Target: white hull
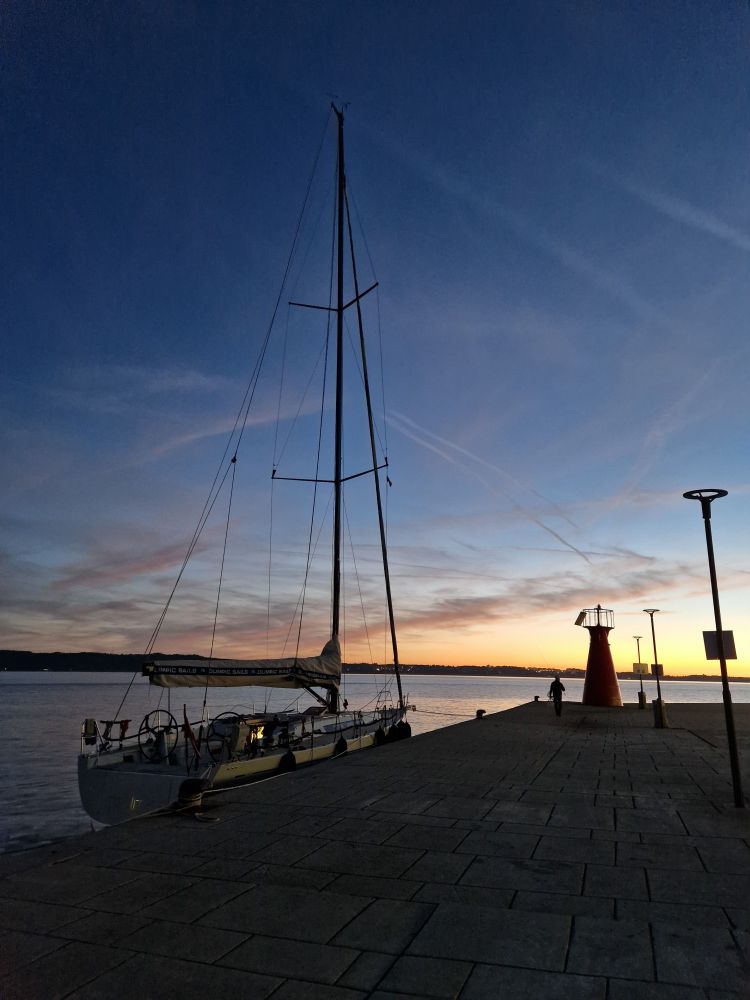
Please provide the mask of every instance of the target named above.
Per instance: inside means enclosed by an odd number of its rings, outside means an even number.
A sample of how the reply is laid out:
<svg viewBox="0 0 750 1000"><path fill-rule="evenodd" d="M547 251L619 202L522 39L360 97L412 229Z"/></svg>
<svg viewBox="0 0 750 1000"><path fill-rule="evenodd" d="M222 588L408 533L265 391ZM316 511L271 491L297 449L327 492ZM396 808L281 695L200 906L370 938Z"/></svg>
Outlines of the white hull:
<svg viewBox="0 0 750 1000"><path fill-rule="evenodd" d="M345 752L352 752L374 746L377 741L376 732L395 725L404 715L396 708L372 714L366 722L351 715L356 724L342 726L353 731L351 738L341 736L342 723L332 722L314 733L291 741L291 745L275 746L257 753L221 754L227 759L211 760L206 753L196 758L192 747L180 737L166 760L150 761L131 744L81 753L78 759L79 790L84 810L97 822L112 825L176 807L179 803L188 801L199 787L211 792L252 782L302 766L320 762Z"/></svg>

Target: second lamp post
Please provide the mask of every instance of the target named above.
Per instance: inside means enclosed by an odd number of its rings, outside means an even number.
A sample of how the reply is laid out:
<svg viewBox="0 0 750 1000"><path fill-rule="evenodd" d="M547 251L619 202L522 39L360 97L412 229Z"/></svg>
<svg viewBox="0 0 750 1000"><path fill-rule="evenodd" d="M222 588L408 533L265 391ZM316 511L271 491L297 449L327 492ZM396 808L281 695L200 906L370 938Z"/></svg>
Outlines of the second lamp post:
<svg viewBox="0 0 750 1000"><path fill-rule="evenodd" d="M654 705L654 723L656 728L664 728L667 726L666 715L661 695L660 680L660 667L657 652L654 623L654 614L660 610L654 608L642 609L649 615L651 627L654 659L654 670L657 686L657 699Z"/></svg>

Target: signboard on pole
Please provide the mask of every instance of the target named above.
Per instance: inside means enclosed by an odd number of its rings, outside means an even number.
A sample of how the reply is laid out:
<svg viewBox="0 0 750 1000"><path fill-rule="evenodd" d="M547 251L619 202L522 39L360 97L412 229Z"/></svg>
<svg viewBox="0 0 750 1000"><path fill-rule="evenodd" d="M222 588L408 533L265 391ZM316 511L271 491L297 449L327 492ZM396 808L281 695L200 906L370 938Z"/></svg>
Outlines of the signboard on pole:
<svg viewBox="0 0 750 1000"><path fill-rule="evenodd" d="M703 638L706 655L706 659L711 660L719 660L718 643L718 631L703 631ZM734 640L733 631L722 630L725 659L737 659Z"/></svg>
<svg viewBox="0 0 750 1000"><path fill-rule="evenodd" d="M660 663L656 664L651 664L651 673L656 677L662 678L664 675L664 671L663 664Z"/></svg>
<svg viewBox="0 0 750 1000"><path fill-rule="evenodd" d="M649 668L648 664L644 663L635 663L635 661L632 665L634 675L649 675Z"/></svg>

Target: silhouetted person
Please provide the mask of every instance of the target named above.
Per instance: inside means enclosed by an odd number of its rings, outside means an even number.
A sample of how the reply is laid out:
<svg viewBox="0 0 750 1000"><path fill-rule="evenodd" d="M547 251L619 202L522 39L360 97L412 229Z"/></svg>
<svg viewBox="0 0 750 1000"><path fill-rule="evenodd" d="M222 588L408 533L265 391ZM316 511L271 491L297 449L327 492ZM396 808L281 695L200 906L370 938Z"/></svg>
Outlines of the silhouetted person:
<svg viewBox="0 0 750 1000"><path fill-rule="evenodd" d="M559 676L556 675L550 686L549 692L549 696L553 701L555 712L558 717L561 715L562 703L562 696L565 688L560 679Z"/></svg>

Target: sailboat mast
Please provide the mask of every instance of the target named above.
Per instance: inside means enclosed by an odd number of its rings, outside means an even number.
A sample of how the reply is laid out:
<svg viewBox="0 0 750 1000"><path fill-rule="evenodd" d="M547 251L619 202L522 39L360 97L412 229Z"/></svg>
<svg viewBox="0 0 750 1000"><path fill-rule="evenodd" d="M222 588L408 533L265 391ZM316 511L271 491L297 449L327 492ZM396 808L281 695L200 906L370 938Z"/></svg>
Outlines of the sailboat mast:
<svg viewBox="0 0 750 1000"><path fill-rule="evenodd" d="M351 259L352 278L356 303L362 370L366 404L378 519L388 614L394 662L394 670L398 688L399 708L405 708L401 681L397 639L391 589L386 536L375 435L375 429L368 370L363 320L351 222L348 203L346 198L348 235Z"/></svg>
<svg viewBox="0 0 750 1000"><path fill-rule="evenodd" d="M344 304L344 221L345 179L343 113L332 104L338 122L337 193L337 293L336 316L336 390L335 415L334 495L333 583L332 606L332 636L339 637L341 578L341 540L342 532L341 509L342 487L342 433L343 411L343 338ZM331 698L337 700L337 693L332 691Z"/></svg>

